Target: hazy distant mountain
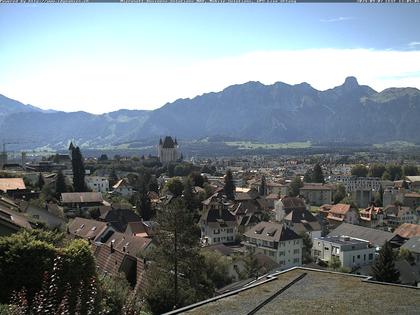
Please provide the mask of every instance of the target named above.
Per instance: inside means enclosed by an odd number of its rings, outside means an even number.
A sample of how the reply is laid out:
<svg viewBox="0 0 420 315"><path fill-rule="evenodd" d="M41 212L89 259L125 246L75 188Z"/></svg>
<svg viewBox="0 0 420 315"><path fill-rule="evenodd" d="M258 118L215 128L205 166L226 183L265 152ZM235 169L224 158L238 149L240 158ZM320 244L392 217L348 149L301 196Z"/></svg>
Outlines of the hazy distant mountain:
<svg viewBox="0 0 420 315"><path fill-rule="evenodd" d="M218 93L209 93L190 99L181 99L152 111L137 111L123 110L101 115L95 115L83 112L65 113L61 112L47 113L34 110L16 110L9 112L0 107L3 118L0 128L0 133L5 137L21 137L40 144L66 145L68 140L74 138L80 143L101 145L157 137L168 134L184 139L194 139L216 136L258 140L266 142L287 142L294 141L378 143L387 141L400 140L420 143L420 91L414 88L390 88L379 93L367 86L360 86L355 78L349 76L342 85L325 91L318 91L306 83L291 85L279 82L272 85L264 85L258 82L249 82L244 84L231 86ZM27 105L11 100L16 103L8 103L20 108Z"/></svg>

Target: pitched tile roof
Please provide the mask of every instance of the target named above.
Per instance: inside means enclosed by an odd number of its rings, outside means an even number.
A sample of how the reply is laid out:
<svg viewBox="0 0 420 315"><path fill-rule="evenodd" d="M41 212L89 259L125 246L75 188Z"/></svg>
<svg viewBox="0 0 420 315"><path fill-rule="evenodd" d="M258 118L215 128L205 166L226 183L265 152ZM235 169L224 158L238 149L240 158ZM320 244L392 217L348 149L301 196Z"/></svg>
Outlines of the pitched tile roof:
<svg viewBox="0 0 420 315"><path fill-rule="evenodd" d="M108 227L108 223L84 218L77 217L71 221L68 226L67 232L76 237L85 238L83 239L89 240L96 241L105 231Z"/></svg>
<svg viewBox="0 0 420 315"><path fill-rule="evenodd" d="M74 192L72 193L62 193L61 196L62 199L62 203L102 203L103 201L102 194L98 192Z"/></svg>
<svg viewBox="0 0 420 315"><path fill-rule="evenodd" d="M306 209L306 206L304 200L301 198L296 197L292 197L286 196L281 199L282 204L283 202L283 207L286 209L298 209L296 208Z"/></svg>
<svg viewBox="0 0 420 315"><path fill-rule="evenodd" d="M7 190L26 189L25 182L24 184L23 178L0 178L0 191L6 192Z"/></svg>
<svg viewBox="0 0 420 315"><path fill-rule="evenodd" d="M15 226L16 226L17 229L24 228L28 229L32 229L32 227L26 217L17 213L14 211L7 209L3 207L0 207L0 220L6 221L7 222Z"/></svg>
<svg viewBox="0 0 420 315"><path fill-rule="evenodd" d="M336 204L332 206L330 210L330 213L339 214L347 214L348 211L350 211L351 205L345 204Z"/></svg>
<svg viewBox="0 0 420 315"><path fill-rule="evenodd" d="M416 224L404 223L398 227L394 232L394 233L399 235L405 238L411 238L415 236L420 236L420 225Z"/></svg>
<svg viewBox="0 0 420 315"><path fill-rule="evenodd" d="M269 241L273 242L277 242L296 239L301 237L290 229L281 224L272 222L260 222L255 226L243 234L247 237L254 238L261 240Z"/></svg>

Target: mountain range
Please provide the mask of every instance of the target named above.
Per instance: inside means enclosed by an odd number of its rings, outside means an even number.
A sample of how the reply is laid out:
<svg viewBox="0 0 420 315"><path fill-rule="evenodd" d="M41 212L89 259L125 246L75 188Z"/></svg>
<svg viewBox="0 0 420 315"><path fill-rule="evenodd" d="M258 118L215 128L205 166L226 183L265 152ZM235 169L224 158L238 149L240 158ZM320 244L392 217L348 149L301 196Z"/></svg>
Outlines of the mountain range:
<svg viewBox="0 0 420 315"><path fill-rule="evenodd" d="M342 85L323 91L316 90L307 83L291 85L280 82L269 85L265 85L259 82L251 82L227 87L223 91L207 93L192 99L179 99L152 111L142 110L120 110L100 115L96 115L85 112L74 112L46 111L30 105L25 105L19 102L0 95L0 139L5 140L11 139L37 147L48 145L54 148L64 148L72 138L77 144L90 147L97 147L130 142L143 139L157 139L161 136L172 135L182 140L191 140L219 136L241 140L251 140L269 143L279 143L309 140L314 143L328 142L372 144L399 140L420 143L420 91L415 88L388 88L379 93L366 85L359 85L356 78L348 77Z"/></svg>

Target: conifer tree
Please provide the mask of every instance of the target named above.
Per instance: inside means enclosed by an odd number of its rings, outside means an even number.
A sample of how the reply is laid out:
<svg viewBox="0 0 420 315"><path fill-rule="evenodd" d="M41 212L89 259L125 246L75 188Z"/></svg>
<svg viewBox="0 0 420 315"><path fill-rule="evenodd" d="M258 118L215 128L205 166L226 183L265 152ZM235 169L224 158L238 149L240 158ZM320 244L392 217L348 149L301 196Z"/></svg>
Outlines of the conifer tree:
<svg viewBox="0 0 420 315"><path fill-rule="evenodd" d="M79 147L77 147L72 150L72 163L73 177L73 181L74 191L77 192L84 192L87 190L85 182L85 171L82 154L81 153Z"/></svg>
<svg viewBox="0 0 420 315"><path fill-rule="evenodd" d="M230 169L228 169L226 173L225 178L224 192L228 199L233 200L235 197L234 192L235 194L235 187L232 173Z"/></svg>
<svg viewBox="0 0 420 315"><path fill-rule="evenodd" d="M111 189L118 181L119 180L114 167L113 169L112 167L111 172L108 179L110 188Z"/></svg>
<svg viewBox="0 0 420 315"><path fill-rule="evenodd" d="M264 175L263 175L261 179L261 182L259 188L259 193L262 197L263 196L266 194L266 179Z"/></svg>
<svg viewBox="0 0 420 315"><path fill-rule="evenodd" d="M322 169L319 163L316 163L313 170L312 178L312 182L317 183L323 183L325 182L323 174Z"/></svg>
<svg viewBox="0 0 420 315"><path fill-rule="evenodd" d="M45 185L45 181L43 176L42 173L39 173L37 186L38 186L41 191L43 187Z"/></svg>
<svg viewBox="0 0 420 315"><path fill-rule="evenodd" d="M295 197L299 195L300 193L300 188L303 187L303 184L299 176L296 176L292 181L290 184L289 188L289 192L288 195L292 197Z"/></svg>
<svg viewBox="0 0 420 315"><path fill-rule="evenodd" d="M60 194L66 192L67 190L66 184L65 182L65 178L61 170L57 173L55 184L55 191L58 198Z"/></svg>
<svg viewBox="0 0 420 315"><path fill-rule="evenodd" d="M395 267L395 256L392 250L391 244L387 241L384 245L379 252L379 256L376 259L372 268L373 275L375 280L383 282L398 283L399 281L399 271Z"/></svg>

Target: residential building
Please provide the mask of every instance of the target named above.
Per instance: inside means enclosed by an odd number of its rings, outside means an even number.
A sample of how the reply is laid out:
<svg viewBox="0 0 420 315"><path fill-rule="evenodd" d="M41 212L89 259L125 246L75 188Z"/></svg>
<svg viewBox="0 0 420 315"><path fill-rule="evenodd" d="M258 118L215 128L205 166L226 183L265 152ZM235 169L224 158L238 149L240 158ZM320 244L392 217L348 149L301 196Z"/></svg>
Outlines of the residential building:
<svg viewBox="0 0 420 315"><path fill-rule="evenodd" d="M416 191L420 191L420 176L406 176L406 179L408 183L411 190Z"/></svg>
<svg viewBox="0 0 420 315"><path fill-rule="evenodd" d="M160 139L158 147L158 156L161 163L167 163L176 161L180 159L180 156L178 150L178 146L177 139L173 140L171 136L166 136L163 141Z"/></svg>
<svg viewBox="0 0 420 315"><path fill-rule="evenodd" d="M347 192L350 193L357 190L364 190L379 191L381 186L381 179L374 177L359 177L355 176L337 175L332 175L327 178L328 182L333 183L342 183L345 187Z"/></svg>
<svg viewBox="0 0 420 315"><path fill-rule="evenodd" d="M394 233L362 226L347 223L343 223L328 234L329 237L346 235L352 238L364 240L369 242L379 250L383 246L385 242L389 241L393 247L399 247L403 242L399 236Z"/></svg>
<svg viewBox="0 0 420 315"><path fill-rule="evenodd" d="M101 193L95 192L74 192L70 193L62 193L60 202L63 207L65 211L89 211L98 210L100 206L104 206L104 201Z"/></svg>
<svg viewBox="0 0 420 315"><path fill-rule="evenodd" d="M309 235L312 239L317 237L321 237L322 229L320 222L318 220L310 211L301 209L294 209L287 214L283 219L284 220L280 223L284 223L287 227L291 229L297 234L305 233Z"/></svg>
<svg viewBox="0 0 420 315"><path fill-rule="evenodd" d="M291 211L296 209L305 210L307 209L304 199L297 197L291 197L287 196L280 199L276 202L274 203L275 211L275 217L277 221L281 222L285 216L291 212Z"/></svg>
<svg viewBox="0 0 420 315"><path fill-rule="evenodd" d="M112 187L113 189L112 193L115 194L125 197L129 197L133 195L134 191L132 186L129 185L126 179L121 179Z"/></svg>
<svg viewBox="0 0 420 315"><path fill-rule="evenodd" d="M98 221L107 222L112 226L119 232L124 232L127 228L127 224L134 222L141 222L142 220L140 216L135 213L132 209L125 208L124 206L121 206L114 204L111 206L101 206L99 209L99 216L95 217Z"/></svg>
<svg viewBox="0 0 420 315"><path fill-rule="evenodd" d="M302 238L289 228L282 224L271 222L261 222L243 234L245 238L244 244L247 252L254 254L260 253L270 257L279 264L282 269L285 269L301 265L302 263L302 251L303 243Z"/></svg>
<svg viewBox="0 0 420 315"><path fill-rule="evenodd" d="M11 190L25 190L26 188L23 178L0 178L0 193L6 193Z"/></svg>
<svg viewBox="0 0 420 315"><path fill-rule="evenodd" d="M234 214L228 210L229 203L225 199L221 192L214 194L203 202L203 211L199 223L201 231L201 242L206 245L209 245L225 243L235 243L238 230L238 223Z"/></svg>
<svg viewBox="0 0 420 315"><path fill-rule="evenodd" d="M350 205L346 204L334 204L336 205L332 205L328 213L327 218L328 221L333 227L338 225L344 222L352 224L358 224L359 222L359 214L357 210Z"/></svg>
<svg viewBox="0 0 420 315"><path fill-rule="evenodd" d="M420 236L416 236L411 238L400 247L409 250L413 256L415 264L417 265L420 270Z"/></svg>
<svg viewBox="0 0 420 315"><path fill-rule="evenodd" d="M8 209L4 207L0 207L0 236L4 236L12 234L17 232L22 229L32 229L32 228L26 217L21 215L12 210Z"/></svg>
<svg viewBox="0 0 420 315"><path fill-rule="evenodd" d="M362 226L374 228L379 226L383 226L384 224L384 214L382 208L373 206L372 204L370 207L364 209L359 212L360 216L360 223Z"/></svg>
<svg viewBox="0 0 420 315"><path fill-rule="evenodd" d="M401 206L389 205L383 209L383 211L385 215L387 225L393 228L395 228L399 226L404 223L410 223L414 224L417 223L417 217L416 212L409 207Z"/></svg>
<svg viewBox="0 0 420 315"><path fill-rule="evenodd" d="M330 184L316 183L304 183L304 186L300 190L300 194L305 200L307 204L318 206L325 204L329 204L332 203L333 199L334 192L336 188L335 186Z"/></svg>
<svg viewBox="0 0 420 315"><path fill-rule="evenodd" d="M412 192L405 192L407 193L403 194L403 202L402 200L403 205L409 207L413 209L416 209L419 205L420 207L420 193Z"/></svg>
<svg viewBox="0 0 420 315"><path fill-rule="evenodd" d="M313 242L312 253L314 258L326 262L330 262L335 257L340 260L341 266L352 269L362 266L373 264L375 253L375 247L367 241L349 237L350 236L328 236L314 239Z"/></svg>
<svg viewBox="0 0 420 315"><path fill-rule="evenodd" d="M413 237L420 236L420 225L418 224L402 223L404 224L400 225L397 229L395 229L394 233L399 235L404 238L409 239Z"/></svg>
<svg viewBox="0 0 420 315"><path fill-rule="evenodd" d="M109 191L109 182L107 178L106 177L94 176L88 176L84 178L88 189L94 192L99 192L104 193Z"/></svg>

